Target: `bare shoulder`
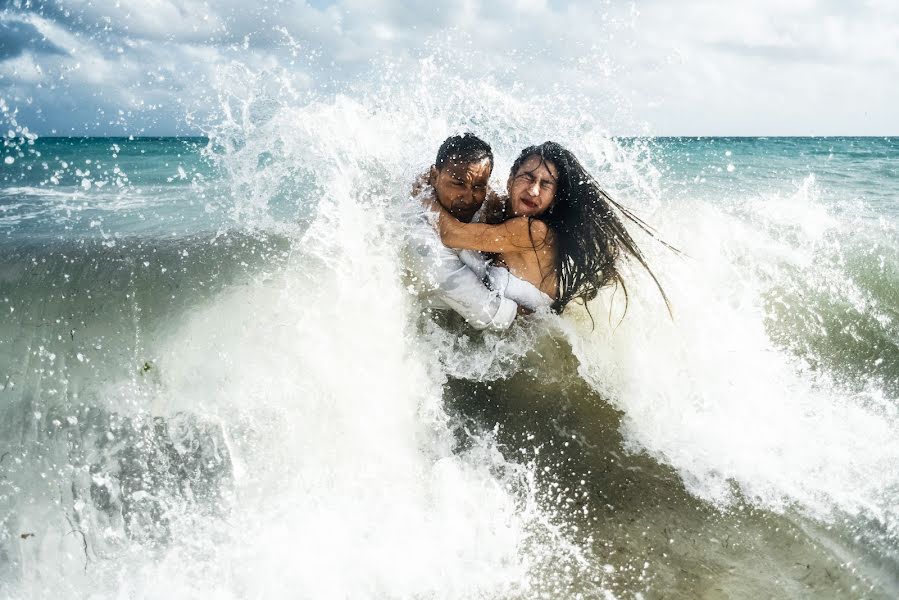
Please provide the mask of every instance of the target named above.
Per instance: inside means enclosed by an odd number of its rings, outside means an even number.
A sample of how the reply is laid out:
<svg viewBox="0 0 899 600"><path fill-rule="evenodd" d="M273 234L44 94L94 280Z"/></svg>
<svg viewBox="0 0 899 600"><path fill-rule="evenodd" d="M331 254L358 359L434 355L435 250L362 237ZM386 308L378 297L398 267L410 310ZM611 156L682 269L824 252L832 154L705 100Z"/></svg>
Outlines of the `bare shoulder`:
<svg viewBox="0 0 899 600"><path fill-rule="evenodd" d="M506 222L521 235L526 236L531 241L534 248L540 248L544 246L554 244L555 238L553 231L544 221L538 219L526 217L516 217Z"/></svg>

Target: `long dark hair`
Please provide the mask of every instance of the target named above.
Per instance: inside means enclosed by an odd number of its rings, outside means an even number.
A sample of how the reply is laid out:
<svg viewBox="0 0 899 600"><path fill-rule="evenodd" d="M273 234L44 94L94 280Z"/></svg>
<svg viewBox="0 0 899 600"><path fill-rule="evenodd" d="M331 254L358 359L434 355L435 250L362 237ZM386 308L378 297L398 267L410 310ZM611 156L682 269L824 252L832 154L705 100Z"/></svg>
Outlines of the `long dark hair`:
<svg viewBox="0 0 899 600"><path fill-rule="evenodd" d="M655 231L630 211L610 198L570 151L555 142L547 141L542 144L525 148L513 164L510 176L514 178L523 163L534 156L541 157L541 163L550 162L556 167L557 173L555 198L549 209L540 215L531 218L543 221L555 235L557 250L558 297L551 308L560 313L570 301L579 299L585 303L595 297L600 289L611 284L620 285L625 295L625 311L627 306L627 289L616 264L622 253L632 256L646 269L658 288L670 313L671 309L668 298L641 251L616 213L616 209L626 218L657 239ZM676 252L672 247L659 241Z"/></svg>

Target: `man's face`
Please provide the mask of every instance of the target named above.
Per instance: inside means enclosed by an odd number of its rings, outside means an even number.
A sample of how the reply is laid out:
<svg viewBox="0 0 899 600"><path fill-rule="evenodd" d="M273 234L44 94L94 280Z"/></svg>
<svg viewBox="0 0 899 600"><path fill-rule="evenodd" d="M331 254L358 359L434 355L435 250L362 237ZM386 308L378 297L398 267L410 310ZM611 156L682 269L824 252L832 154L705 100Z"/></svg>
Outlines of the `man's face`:
<svg viewBox="0 0 899 600"><path fill-rule="evenodd" d="M470 222L474 215L479 210L486 198L487 186L492 169L492 164L488 158L478 162L464 163L449 161L440 169L432 167L429 178L429 182L435 190L438 202L456 218L464 222Z"/></svg>
<svg viewBox="0 0 899 600"><path fill-rule="evenodd" d="M530 157L522 163L515 173L510 176L507 185L509 197L509 208L514 216L537 216L543 214L553 203L557 189L558 170L552 162L543 160L540 156L535 155Z"/></svg>

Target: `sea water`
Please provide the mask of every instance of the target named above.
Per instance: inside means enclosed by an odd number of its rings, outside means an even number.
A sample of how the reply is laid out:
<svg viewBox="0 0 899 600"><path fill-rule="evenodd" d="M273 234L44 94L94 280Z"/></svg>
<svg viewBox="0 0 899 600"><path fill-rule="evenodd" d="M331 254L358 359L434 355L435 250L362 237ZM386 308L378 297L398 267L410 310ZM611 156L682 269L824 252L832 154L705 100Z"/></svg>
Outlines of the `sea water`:
<svg viewBox="0 0 899 600"><path fill-rule="evenodd" d="M536 598L892 598L899 593L899 144L896 138L614 138L572 101L541 110L488 83L442 98L431 96L428 70L420 83L294 103L254 97L249 84L223 94L234 107L199 138L44 138L13 122L4 144L0 175L0 596L16 598ZM624 263L628 294L609 289L586 308L573 304L561 316L523 317L506 334L479 333L451 316L425 310L404 276L402 219L411 183L428 165L444 136L469 129L489 140L497 155L492 185L501 189L518 149L550 138L569 147L613 197L651 224L679 254L631 227L671 301L671 314L643 270Z"/></svg>

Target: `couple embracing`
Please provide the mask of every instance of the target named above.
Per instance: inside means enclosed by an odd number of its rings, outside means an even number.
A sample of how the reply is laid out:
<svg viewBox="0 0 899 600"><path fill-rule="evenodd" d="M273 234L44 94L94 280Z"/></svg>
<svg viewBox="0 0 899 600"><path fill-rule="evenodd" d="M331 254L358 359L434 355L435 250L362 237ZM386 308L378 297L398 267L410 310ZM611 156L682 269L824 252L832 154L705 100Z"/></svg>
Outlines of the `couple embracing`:
<svg viewBox="0 0 899 600"><path fill-rule="evenodd" d="M507 181L505 197L490 191L488 184L494 162L490 144L469 133L445 139L427 176L427 185L418 186L416 195L429 211L443 245L417 244L419 272L424 274L426 298L432 307L454 309L475 329L506 329L518 314L548 309L560 314L572 300L589 301L607 284L624 284L616 264L623 254L635 258L658 284L645 259L615 211L647 230L645 224L611 199L571 152L553 141L525 148L514 161Z"/></svg>

